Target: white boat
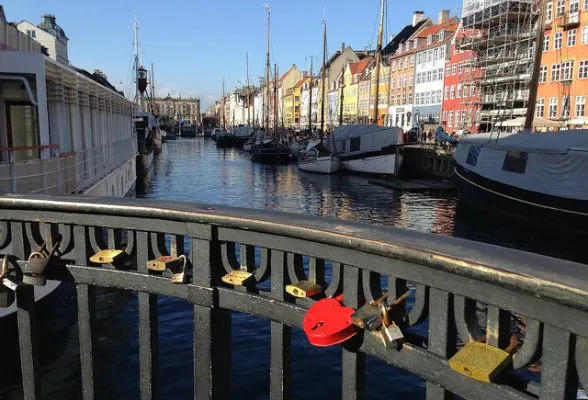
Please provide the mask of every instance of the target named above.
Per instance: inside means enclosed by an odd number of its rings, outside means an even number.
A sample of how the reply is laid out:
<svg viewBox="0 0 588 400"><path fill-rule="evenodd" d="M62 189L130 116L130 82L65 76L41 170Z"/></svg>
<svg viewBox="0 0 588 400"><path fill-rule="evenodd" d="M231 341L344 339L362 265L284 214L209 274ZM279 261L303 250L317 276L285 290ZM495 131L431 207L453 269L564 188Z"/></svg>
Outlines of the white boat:
<svg viewBox="0 0 588 400"><path fill-rule="evenodd" d="M585 228L588 221L588 142L588 130L571 130L563 132L537 133L528 132L520 133L487 133L464 136L458 143L455 156L455 181L461 200L471 204L498 209L522 216L527 215L542 221L550 220L559 224L581 224Z"/></svg>
<svg viewBox="0 0 588 400"><path fill-rule="evenodd" d="M328 150L323 146L321 142L317 140L314 140L309 142L305 150L300 152L298 160L298 168L303 171L326 174L331 174L337 172L340 166L340 159L332 154L328 154Z"/></svg>
<svg viewBox="0 0 588 400"><path fill-rule="evenodd" d="M403 132L401 128L395 127L382 127L375 125L345 125L334 130L329 137L328 143L330 152L339 157L342 169L349 171L367 174L396 176L399 172L402 162L400 151L403 141Z"/></svg>

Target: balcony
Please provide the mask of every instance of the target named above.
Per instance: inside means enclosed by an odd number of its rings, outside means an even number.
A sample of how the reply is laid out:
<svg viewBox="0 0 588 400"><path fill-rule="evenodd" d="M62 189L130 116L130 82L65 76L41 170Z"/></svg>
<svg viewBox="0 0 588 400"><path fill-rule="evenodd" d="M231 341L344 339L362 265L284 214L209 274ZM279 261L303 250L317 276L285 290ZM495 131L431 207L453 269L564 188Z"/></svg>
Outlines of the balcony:
<svg viewBox="0 0 588 400"><path fill-rule="evenodd" d="M558 23L558 27L563 28L561 29L568 30L578 28L580 25L580 11L574 11L572 12L566 13L559 21Z"/></svg>

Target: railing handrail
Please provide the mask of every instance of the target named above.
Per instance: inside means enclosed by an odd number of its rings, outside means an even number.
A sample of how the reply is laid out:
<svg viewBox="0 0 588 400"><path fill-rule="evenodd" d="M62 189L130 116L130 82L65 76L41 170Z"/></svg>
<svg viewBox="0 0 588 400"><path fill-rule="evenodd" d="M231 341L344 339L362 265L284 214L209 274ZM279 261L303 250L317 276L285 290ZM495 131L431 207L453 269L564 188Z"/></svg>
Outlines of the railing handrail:
<svg viewBox="0 0 588 400"><path fill-rule="evenodd" d="M588 312L588 267L583 264L551 257L458 238L446 237L394 227L379 226L307 215L204 204L146 199L100 197L38 196L8 194L0 197L0 209L32 210L37 211L144 218L214 225L307 240L321 244L337 246L410 262L500 286Z"/></svg>

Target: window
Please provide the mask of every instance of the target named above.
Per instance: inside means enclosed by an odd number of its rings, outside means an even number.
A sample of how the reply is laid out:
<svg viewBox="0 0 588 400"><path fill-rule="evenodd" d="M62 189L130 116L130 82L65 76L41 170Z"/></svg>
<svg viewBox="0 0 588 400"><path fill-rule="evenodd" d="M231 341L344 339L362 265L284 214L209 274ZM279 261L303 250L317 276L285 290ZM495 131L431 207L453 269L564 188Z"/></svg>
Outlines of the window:
<svg viewBox="0 0 588 400"><path fill-rule="evenodd" d="M551 80L554 81L559 81L560 79L560 65L558 64L553 64L552 67Z"/></svg>
<svg viewBox="0 0 588 400"><path fill-rule="evenodd" d="M588 10L588 0L584 0L584 4L583 6L584 10Z"/></svg>
<svg viewBox="0 0 588 400"><path fill-rule="evenodd" d="M565 0L557 0L556 5L556 17L560 17L564 15L565 13Z"/></svg>
<svg viewBox="0 0 588 400"><path fill-rule="evenodd" d="M584 26L582 29L582 36L581 40L582 44L588 44L588 26Z"/></svg>
<svg viewBox="0 0 588 400"><path fill-rule="evenodd" d="M570 113L570 109L569 98L568 96L564 96L563 98L562 96L562 117L569 117Z"/></svg>
<svg viewBox="0 0 588 400"><path fill-rule="evenodd" d="M581 117L585 115L585 105L586 97L584 96L577 96L576 99L575 112L575 116L577 117Z"/></svg>
<svg viewBox="0 0 588 400"><path fill-rule="evenodd" d="M547 66L542 66L540 67L539 76L539 82L542 83L547 81Z"/></svg>
<svg viewBox="0 0 588 400"><path fill-rule="evenodd" d="M553 4L551 1L547 3L546 16L546 22L550 22L552 20L553 12Z"/></svg>
<svg viewBox="0 0 588 400"><path fill-rule="evenodd" d="M394 71L396 70L396 60L394 60L393 62L392 60L391 66L391 70Z"/></svg>
<svg viewBox="0 0 588 400"><path fill-rule="evenodd" d="M433 51L433 60L437 60L439 55L439 50L438 48L434 48Z"/></svg>
<svg viewBox="0 0 588 400"><path fill-rule="evenodd" d="M528 157L528 153L519 151L507 151L506 155L504 160L502 170L521 174L525 174L526 165Z"/></svg>
<svg viewBox="0 0 588 400"><path fill-rule="evenodd" d="M449 99L449 86L445 86L444 91L444 99Z"/></svg>
<svg viewBox="0 0 588 400"><path fill-rule="evenodd" d="M409 58L409 63L411 67L414 66L415 60L414 54L413 56L412 54Z"/></svg>
<svg viewBox="0 0 588 400"><path fill-rule="evenodd" d="M431 44L432 42L432 35L428 35L427 40L427 44Z"/></svg>
<svg viewBox="0 0 588 400"><path fill-rule="evenodd" d="M459 63L458 66L458 73L461 74L463 73L463 63Z"/></svg>
<svg viewBox="0 0 588 400"><path fill-rule="evenodd" d="M455 95L456 98L461 98L461 96L462 84L457 84Z"/></svg>
<svg viewBox="0 0 588 400"><path fill-rule="evenodd" d="M450 87L450 93L449 98L452 99L454 98L455 94L455 87L456 86L452 85Z"/></svg>
<svg viewBox="0 0 588 400"><path fill-rule="evenodd" d="M447 77L448 76L451 74L451 65L449 64L446 65L446 69L445 73Z"/></svg>
<svg viewBox="0 0 588 400"><path fill-rule="evenodd" d="M550 97L549 108L549 117L551 118L555 118L557 115L557 108L558 98L554 97L552 97L551 99Z"/></svg>
<svg viewBox="0 0 588 400"><path fill-rule="evenodd" d="M32 38L36 38L36 31L34 30L27 30L27 36L31 37Z"/></svg>
<svg viewBox="0 0 588 400"><path fill-rule="evenodd" d="M452 64L452 75L456 75L456 64Z"/></svg>
<svg viewBox="0 0 588 400"><path fill-rule="evenodd" d="M442 29L439 33L439 40L443 40L445 36L445 34L443 30Z"/></svg>
<svg viewBox="0 0 588 400"><path fill-rule="evenodd" d="M413 93L411 92L408 93L408 98L407 102L408 104L412 104L413 100Z"/></svg>
<svg viewBox="0 0 588 400"><path fill-rule="evenodd" d="M453 127L453 111L450 111L448 114L448 119L447 121L448 127Z"/></svg>
<svg viewBox="0 0 588 400"><path fill-rule="evenodd" d="M481 146L476 146L470 145L468 150L468 154L466 159L466 163L472 165L472 166L476 166Z"/></svg>
<svg viewBox="0 0 588 400"><path fill-rule="evenodd" d="M579 79L583 79L588 78L588 60L581 60L579 64L579 71L578 75Z"/></svg>
<svg viewBox="0 0 588 400"><path fill-rule="evenodd" d="M442 118L442 122L446 123L447 121L447 111L445 111L444 113L443 111Z"/></svg>
<svg viewBox="0 0 588 400"><path fill-rule="evenodd" d="M562 80L566 81L570 81L572 80L573 70L573 61L566 61L561 64Z"/></svg>
<svg viewBox="0 0 588 400"><path fill-rule="evenodd" d="M361 137L354 137L356 138L351 138L349 139L350 143L349 150L350 152L359 151L361 146L360 145L361 141Z"/></svg>
<svg viewBox="0 0 588 400"><path fill-rule="evenodd" d="M548 51L549 49L549 43L550 37L549 35L545 35L544 37L543 46L543 51Z"/></svg>
<svg viewBox="0 0 588 400"><path fill-rule="evenodd" d="M426 52L427 56L427 62L429 62L429 63L433 61L432 58L432 52L433 51L429 50Z"/></svg>
<svg viewBox="0 0 588 400"><path fill-rule="evenodd" d="M573 29L568 31L567 41L567 45L568 47L572 47L575 46L576 42L576 29Z"/></svg>
<svg viewBox="0 0 588 400"><path fill-rule="evenodd" d="M427 75L426 82L431 82L432 80L432 71L427 71Z"/></svg>
<svg viewBox="0 0 588 400"><path fill-rule="evenodd" d="M579 10L579 0L570 0L570 13L577 13Z"/></svg>
<svg viewBox="0 0 588 400"><path fill-rule="evenodd" d="M405 57L404 60L404 64L403 62L404 68L408 68L408 65L409 61L408 57Z"/></svg>
<svg viewBox="0 0 588 400"><path fill-rule="evenodd" d="M535 110L536 117L544 117L545 105L545 100L543 99L537 99L536 106L536 112Z"/></svg>
<svg viewBox="0 0 588 400"><path fill-rule="evenodd" d="M555 32L554 43L554 49L560 49L562 46L562 41L563 33L561 32L557 32L556 34Z"/></svg>

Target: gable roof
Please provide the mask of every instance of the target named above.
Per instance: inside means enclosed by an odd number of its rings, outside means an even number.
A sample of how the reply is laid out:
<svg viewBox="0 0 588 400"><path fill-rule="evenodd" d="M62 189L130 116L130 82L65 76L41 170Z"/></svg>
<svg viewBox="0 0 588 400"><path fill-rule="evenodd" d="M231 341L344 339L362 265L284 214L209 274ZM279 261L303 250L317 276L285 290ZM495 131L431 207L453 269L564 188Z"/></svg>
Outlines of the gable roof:
<svg viewBox="0 0 588 400"><path fill-rule="evenodd" d="M352 74L362 74L364 71L366 69L373 59L372 57L366 57L361 60L357 62L351 63L349 65L350 70Z"/></svg>
<svg viewBox="0 0 588 400"><path fill-rule="evenodd" d="M293 64L281 77L279 80L281 83L287 76L287 75L295 69L297 69L297 68L296 64Z"/></svg>
<svg viewBox="0 0 588 400"><path fill-rule="evenodd" d="M434 42L429 44L425 42L416 48L415 51L421 51L430 48L438 46L449 41L452 41L454 33L457 31L459 25L458 21L455 17L449 19L441 24L434 25L426 28L415 37L422 39L426 39L430 35L436 35L440 33L438 32L444 31L448 33L443 40Z"/></svg>
<svg viewBox="0 0 588 400"><path fill-rule="evenodd" d="M395 52L398 48L399 44L407 40L416 32L427 23L431 21L430 18L425 18L413 26L412 24L407 25L382 49L382 55L385 56L389 55Z"/></svg>

